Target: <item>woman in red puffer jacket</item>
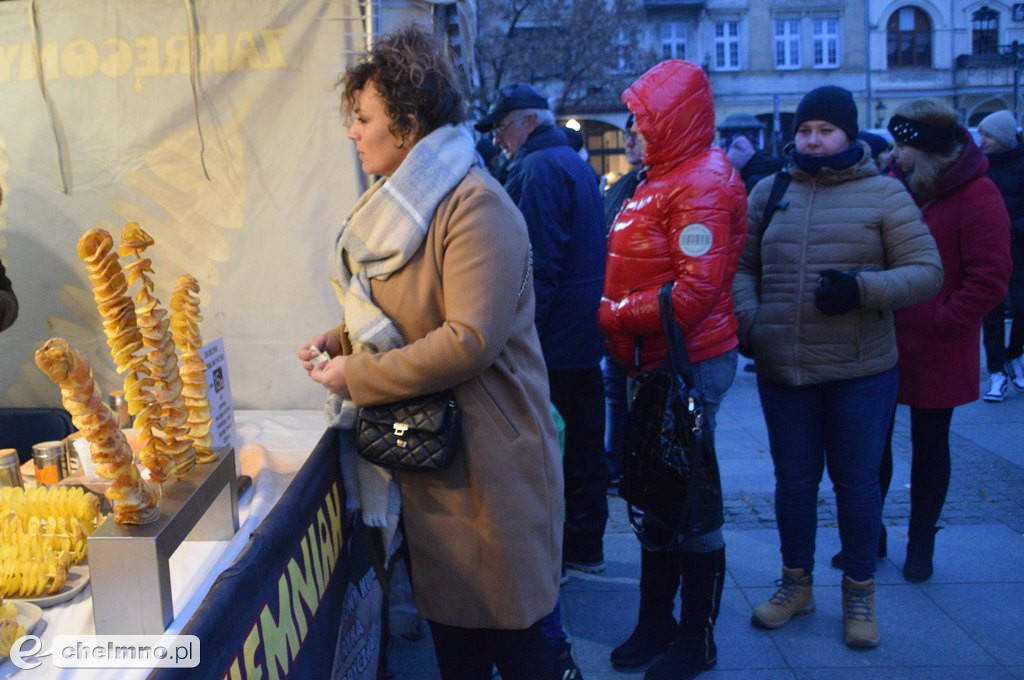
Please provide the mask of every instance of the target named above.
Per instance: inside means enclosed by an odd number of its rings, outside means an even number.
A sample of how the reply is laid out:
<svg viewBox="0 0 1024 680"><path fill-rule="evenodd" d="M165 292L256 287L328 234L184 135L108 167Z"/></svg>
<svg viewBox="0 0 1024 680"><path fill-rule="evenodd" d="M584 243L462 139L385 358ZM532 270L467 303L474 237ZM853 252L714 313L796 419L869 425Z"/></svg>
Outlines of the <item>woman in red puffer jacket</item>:
<svg viewBox="0 0 1024 680"><path fill-rule="evenodd" d="M746 192L742 181L722 150L711 146L715 132L713 101L708 80L698 64L674 59L654 66L621 95L635 119L632 129L643 149L641 180L630 200L624 204L610 229L605 284L598 319L612 358L633 373L658 367L666 353L658 302L659 288L673 281L672 305L675 318L684 336L696 385L704 397L707 426L714 429L715 414L735 375L738 343L730 289L746 233ZM679 537L670 551L642 550L639 621L632 635L611 653L615 668L633 668L667 652L646 674L647 680L692 678L717 662L712 630L718 613L725 570L725 551L720 527L704 535ZM683 608L678 625L671 610L681 579Z"/></svg>

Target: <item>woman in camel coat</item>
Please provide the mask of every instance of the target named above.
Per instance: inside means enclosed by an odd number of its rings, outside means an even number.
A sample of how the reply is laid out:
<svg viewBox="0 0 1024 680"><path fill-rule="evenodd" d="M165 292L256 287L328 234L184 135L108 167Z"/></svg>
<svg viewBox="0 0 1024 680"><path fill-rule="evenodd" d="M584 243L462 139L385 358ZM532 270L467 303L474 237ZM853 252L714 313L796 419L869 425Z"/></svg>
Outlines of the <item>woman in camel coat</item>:
<svg viewBox="0 0 1024 680"><path fill-rule="evenodd" d="M462 412L462 439L452 466L430 474L397 474L415 598L420 614L429 621L443 678L490 678L493 662L506 680L557 678L557 650L545 639L538 622L555 608L560 573L563 481L544 364L534 324L534 300L529 243L524 221L501 186L474 163L473 142L461 125L463 108L447 62L433 38L411 27L379 41L370 58L351 67L342 80L344 108L354 117L348 130L367 174L385 176L363 195L342 228L335 249L343 326L307 341L333 358L314 368L310 349L298 350L312 378L355 407L382 404L451 389ZM339 428L350 428L342 405Z"/></svg>

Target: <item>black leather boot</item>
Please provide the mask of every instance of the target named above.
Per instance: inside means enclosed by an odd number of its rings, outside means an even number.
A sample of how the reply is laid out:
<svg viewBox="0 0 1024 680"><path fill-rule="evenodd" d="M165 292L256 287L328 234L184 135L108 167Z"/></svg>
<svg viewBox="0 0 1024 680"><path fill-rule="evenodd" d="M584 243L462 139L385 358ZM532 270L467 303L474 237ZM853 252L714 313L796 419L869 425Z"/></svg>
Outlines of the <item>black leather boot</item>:
<svg viewBox="0 0 1024 680"><path fill-rule="evenodd" d="M929 580L933 573L933 559L935 536L940 527L930 527L922 530L911 530L908 536L907 554L903 569L904 578L908 581L916 583Z"/></svg>
<svg viewBox="0 0 1024 680"><path fill-rule="evenodd" d="M714 626L718 615L724 585L725 569L725 548L709 553L682 552L682 612L678 635L664 656L647 671L644 680L689 680L714 667L717 661L717 650L713 636Z"/></svg>
<svg viewBox="0 0 1024 680"><path fill-rule="evenodd" d="M618 669L636 668L648 663L666 650L675 636L678 627L672 612L674 600L680 581L679 553L675 551L661 551L657 552L641 549L640 607L637 626L627 640L611 652L611 664Z"/></svg>

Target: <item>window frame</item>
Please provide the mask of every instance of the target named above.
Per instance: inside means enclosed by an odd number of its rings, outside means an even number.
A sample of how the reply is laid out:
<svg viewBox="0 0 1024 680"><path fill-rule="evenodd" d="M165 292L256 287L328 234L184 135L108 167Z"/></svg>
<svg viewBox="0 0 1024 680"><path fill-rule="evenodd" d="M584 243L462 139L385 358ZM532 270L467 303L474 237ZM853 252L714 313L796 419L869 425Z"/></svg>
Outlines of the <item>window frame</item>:
<svg viewBox="0 0 1024 680"><path fill-rule="evenodd" d="M685 22L679 21L664 21L658 23L658 37L659 53L662 59L686 59L688 36L687 26ZM667 39L663 34L665 28L671 28L671 36ZM665 55L665 47L670 47L671 55ZM682 54L676 49L681 45L682 49Z"/></svg>
<svg viewBox="0 0 1024 680"><path fill-rule="evenodd" d="M840 17L813 17L812 22L812 64L815 69L835 69L840 67L840 52L841 40ZM834 62L827 59L830 46L834 51ZM834 31L826 32L830 22L834 27ZM823 59L818 58L819 46Z"/></svg>
<svg viewBox="0 0 1024 680"><path fill-rule="evenodd" d="M987 54L998 54L999 44L1000 12L984 4L971 14L971 30L972 54L976 55ZM986 44L992 49L978 50L979 43Z"/></svg>
<svg viewBox="0 0 1024 680"><path fill-rule="evenodd" d="M713 62L715 71L741 71L742 56L740 49L741 42L740 19L718 19L713 21L713 39L714 53ZM728 27L735 30L734 34L730 35ZM721 37L718 33L720 27L724 30ZM722 60L718 59L721 55Z"/></svg>
<svg viewBox="0 0 1024 680"><path fill-rule="evenodd" d="M886 24L886 59L887 67L893 69L914 69L933 68L934 58L934 24L931 18L923 8L917 5L909 4L898 8L891 14ZM913 13L913 27L909 30L900 30L901 18L908 11ZM910 63L905 63L899 56L906 52L915 56ZM919 63L915 55L926 54L926 59ZM927 24L927 31L919 27L919 19ZM901 45L905 39L909 39L909 47L905 49ZM897 42L897 49L893 51L891 45ZM918 44L926 37L926 45Z"/></svg>
<svg viewBox="0 0 1024 680"><path fill-rule="evenodd" d="M778 17L773 20L773 53L774 69L779 70L796 70L801 68L801 27L799 18L787 17ZM779 64L780 46L782 50L783 63ZM781 26L784 30L780 36L779 31Z"/></svg>

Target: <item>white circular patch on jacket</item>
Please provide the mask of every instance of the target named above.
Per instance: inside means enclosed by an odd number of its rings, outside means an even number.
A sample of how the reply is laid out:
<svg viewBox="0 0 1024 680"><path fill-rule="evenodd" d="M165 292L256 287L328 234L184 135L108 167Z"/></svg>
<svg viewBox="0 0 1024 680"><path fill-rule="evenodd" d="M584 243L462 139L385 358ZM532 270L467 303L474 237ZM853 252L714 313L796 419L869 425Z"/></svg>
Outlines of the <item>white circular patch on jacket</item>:
<svg viewBox="0 0 1024 680"><path fill-rule="evenodd" d="M698 223L693 223L685 227L681 232L679 236L679 247L683 254L692 257L698 257L707 253L712 248L712 232L705 225Z"/></svg>

